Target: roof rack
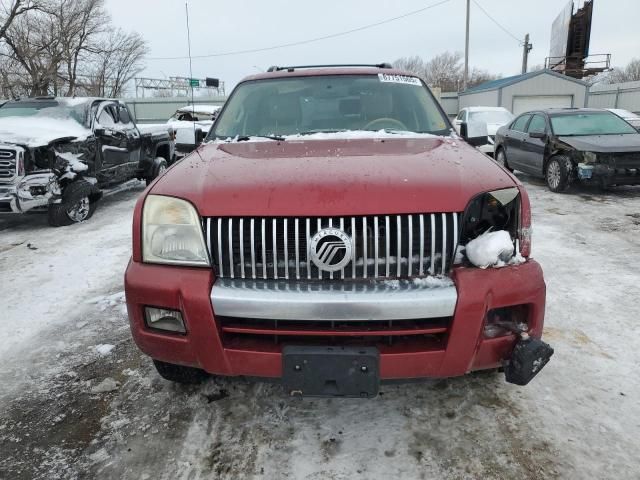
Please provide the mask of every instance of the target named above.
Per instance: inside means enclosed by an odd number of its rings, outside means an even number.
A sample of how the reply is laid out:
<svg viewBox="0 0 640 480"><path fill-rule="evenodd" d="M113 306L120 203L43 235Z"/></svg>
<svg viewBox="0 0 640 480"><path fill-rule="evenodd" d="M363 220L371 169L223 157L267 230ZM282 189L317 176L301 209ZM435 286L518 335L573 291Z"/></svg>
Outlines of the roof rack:
<svg viewBox="0 0 640 480"><path fill-rule="evenodd" d="M389 69L393 68L390 63L384 62L386 63L372 64L339 64L317 65L309 65L287 66L272 66L268 68L267 72L286 71L292 72L297 69L320 68L330 68L353 67L371 67L385 69Z"/></svg>

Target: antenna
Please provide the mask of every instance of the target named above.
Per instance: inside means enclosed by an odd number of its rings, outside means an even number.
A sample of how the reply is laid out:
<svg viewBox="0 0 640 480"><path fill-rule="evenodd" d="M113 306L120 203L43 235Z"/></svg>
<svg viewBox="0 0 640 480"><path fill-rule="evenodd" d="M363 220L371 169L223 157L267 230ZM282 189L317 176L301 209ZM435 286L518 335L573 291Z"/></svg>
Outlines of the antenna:
<svg viewBox="0 0 640 480"><path fill-rule="evenodd" d="M197 143L196 132L196 123L193 119L195 114L194 89L193 81L192 64L191 48L190 37L189 12L188 7L188 2L189 1L185 0L186 21L187 31L188 45L189 67L189 75L191 91L192 121L193 125L194 143L195 144Z"/></svg>

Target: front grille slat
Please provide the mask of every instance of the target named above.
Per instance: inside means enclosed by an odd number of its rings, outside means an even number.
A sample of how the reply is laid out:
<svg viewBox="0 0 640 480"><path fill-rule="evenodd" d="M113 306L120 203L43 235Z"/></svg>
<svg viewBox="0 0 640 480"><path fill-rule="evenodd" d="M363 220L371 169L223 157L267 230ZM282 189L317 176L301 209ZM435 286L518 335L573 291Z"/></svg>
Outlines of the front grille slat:
<svg viewBox="0 0 640 480"><path fill-rule="evenodd" d="M431 224L431 228L430 259L430 269L429 274L433 275L435 271L435 257L436 253L435 238L435 213L430 215Z"/></svg>
<svg viewBox="0 0 640 480"><path fill-rule="evenodd" d="M204 217L202 224L209 253L218 277L225 278L337 280L380 279L410 278L416 276L447 274L451 267L459 236L458 229L460 225L459 213L430 213L422 214L341 217ZM342 268L333 272L321 270L311 260L311 240L315 234L324 228L340 228L351 240L352 260Z"/></svg>
<svg viewBox="0 0 640 480"><path fill-rule="evenodd" d="M0 180L5 181L9 181L16 177L18 168L17 166L18 160L18 151L11 149L6 149L2 148L0 151ZM21 148L19 152L22 152Z"/></svg>
<svg viewBox="0 0 640 480"><path fill-rule="evenodd" d="M255 245L255 219L252 218L250 224L251 251L251 262L252 278L255 279L256 277L256 268Z"/></svg>

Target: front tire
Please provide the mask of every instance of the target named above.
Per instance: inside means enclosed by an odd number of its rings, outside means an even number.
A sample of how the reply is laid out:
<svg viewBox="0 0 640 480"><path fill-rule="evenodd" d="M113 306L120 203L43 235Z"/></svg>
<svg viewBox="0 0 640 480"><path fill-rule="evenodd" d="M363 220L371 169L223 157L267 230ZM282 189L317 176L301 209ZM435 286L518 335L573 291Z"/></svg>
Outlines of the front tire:
<svg viewBox="0 0 640 480"><path fill-rule="evenodd" d="M500 148L496 151L495 156L495 161L509 171L513 173L513 169L509 167L507 160L506 154L503 148Z"/></svg>
<svg viewBox="0 0 640 480"><path fill-rule="evenodd" d="M565 156L559 156L551 157L546 166L545 173L545 177L548 188L553 192L558 193L566 191L572 183L572 179L571 177L573 169L571 160Z"/></svg>
<svg viewBox="0 0 640 480"><path fill-rule="evenodd" d="M201 383L208 378L209 375L204 371L200 369L167 363L157 360L153 360L155 368L161 377L172 382L184 384L197 384Z"/></svg>
<svg viewBox="0 0 640 480"><path fill-rule="evenodd" d="M165 159L161 157L157 157L154 162L155 167L154 168L151 176L146 178L146 186L150 185L156 178L164 174L167 169L167 163Z"/></svg>
<svg viewBox="0 0 640 480"><path fill-rule="evenodd" d="M61 203L49 205L48 214L48 220L50 225L54 227L67 226L76 223L80 223L89 219L95 211L97 199L99 198L92 184L84 180L77 180L66 187L63 192Z"/></svg>

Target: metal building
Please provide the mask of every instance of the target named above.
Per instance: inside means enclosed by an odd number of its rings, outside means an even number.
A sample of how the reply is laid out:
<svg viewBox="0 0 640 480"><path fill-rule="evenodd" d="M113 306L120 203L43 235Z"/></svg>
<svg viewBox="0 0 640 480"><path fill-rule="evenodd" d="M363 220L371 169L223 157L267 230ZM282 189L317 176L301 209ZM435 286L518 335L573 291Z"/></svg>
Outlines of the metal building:
<svg viewBox="0 0 640 480"><path fill-rule="evenodd" d="M487 82L471 88L459 94L459 108L474 106L498 106L505 107L516 115L527 111L546 108L585 107L587 103L587 83L558 73L550 70L537 71Z"/></svg>

